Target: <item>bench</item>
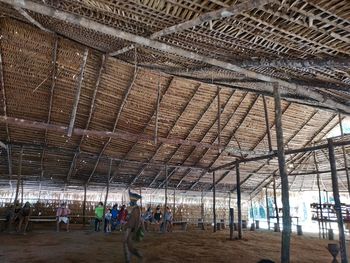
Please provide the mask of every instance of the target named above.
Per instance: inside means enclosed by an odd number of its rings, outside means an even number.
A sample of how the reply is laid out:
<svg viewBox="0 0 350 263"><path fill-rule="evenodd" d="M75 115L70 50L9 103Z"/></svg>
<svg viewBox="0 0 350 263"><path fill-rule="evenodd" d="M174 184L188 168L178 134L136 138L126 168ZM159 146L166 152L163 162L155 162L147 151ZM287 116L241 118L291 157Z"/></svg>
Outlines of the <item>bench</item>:
<svg viewBox="0 0 350 263"><path fill-rule="evenodd" d="M173 221L173 226L181 226L181 230L186 231L187 229L187 223L189 222L185 221Z"/></svg>

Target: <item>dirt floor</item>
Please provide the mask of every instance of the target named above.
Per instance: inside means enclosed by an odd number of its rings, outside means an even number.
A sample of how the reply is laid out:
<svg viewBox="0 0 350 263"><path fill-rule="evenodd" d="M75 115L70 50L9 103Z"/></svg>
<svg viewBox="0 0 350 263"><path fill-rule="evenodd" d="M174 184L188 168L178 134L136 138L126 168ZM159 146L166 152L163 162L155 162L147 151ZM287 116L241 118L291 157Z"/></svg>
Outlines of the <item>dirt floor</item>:
<svg viewBox="0 0 350 263"><path fill-rule="evenodd" d="M228 240L229 233L226 229L213 234L211 231L191 230L186 232L160 233L152 232L146 233L145 239L137 245L144 256L144 262L198 262L209 263L225 262L254 263L264 258L279 262L281 234L266 231L244 232L244 240ZM100 232L96 233L90 230L74 230L70 232L57 232L46 230L36 230L25 235L4 233L0 233L0 262L31 262L35 263L46 262L123 262L122 236L121 232L113 232L110 236ZM331 241L308 237L293 235L291 243L291 262L306 262L329 263L332 259L325 246Z"/></svg>

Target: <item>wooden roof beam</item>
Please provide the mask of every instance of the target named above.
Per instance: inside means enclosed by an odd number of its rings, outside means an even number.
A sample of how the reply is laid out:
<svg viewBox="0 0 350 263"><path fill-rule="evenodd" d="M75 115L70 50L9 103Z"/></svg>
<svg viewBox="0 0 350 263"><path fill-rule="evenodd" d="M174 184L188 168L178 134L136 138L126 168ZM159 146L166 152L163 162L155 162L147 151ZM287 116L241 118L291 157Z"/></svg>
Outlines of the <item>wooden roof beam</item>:
<svg viewBox="0 0 350 263"><path fill-rule="evenodd" d="M47 124L49 124L51 120L51 115L53 103L55 84L56 84L57 62L58 41L58 37L55 33L54 37L54 41L52 51L52 64L51 79L50 96L48 108ZM40 184L42 179L44 175L44 163L43 165L45 153L45 149L44 148L41 157L41 169ZM44 144L47 145L47 136L48 132L46 128L45 130L44 139Z"/></svg>
<svg viewBox="0 0 350 263"><path fill-rule="evenodd" d="M237 107L233 112L226 123L222 129L223 130L224 130L226 126L230 121L233 117L237 110L241 105L243 101L246 97L248 93L245 93L240 100ZM176 186L176 189L180 187L180 186L187 176L191 171L192 170L187 170L180 180ZM206 132L204 136L202 138L202 142L204 139L210 131L215 125L217 120L215 120L211 126ZM185 162L189 159L196 149L194 148L187 156L187 157L184 162ZM197 164L201 161L203 157L207 152L206 150L202 155L201 158L198 159L196 163ZM203 171L201 175L199 177L201 178L206 172L207 171ZM226 106L229 103L227 102L228 103L224 106L223 110L225 110ZM235 93L234 93L230 96L232 97ZM231 99L230 97L229 101ZM216 137L215 140L217 139Z"/></svg>
<svg viewBox="0 0 350 263"><path fill-rule="evenodd" d="M294 91L297 94L303 97L318 101L321 104L329 108L338 110L350 115L350 106L335 101L317 92L299 85L294 84L287 81L251 71L230 63L222 61L200 54L192 52L176 47L164 43L139 36L96 22L92 20L52 8L45 5L36 3L29 0L28 1L14 0L0 0L2 2L29 10L69 23L102 33L109 35L115 36L122 39L133 42L140 45L160 50L164 52L173 54L190 59L216 66L243 74L248 78L259 79L266 82L276 82L281 86Z"/></svg>
<svg viewBox="0 0 350 263"><path fill-rule="evenodd" d="M235 139L235 134L240 127L248 116L251 110L252 110L256 103L259 97L260 96L256 96L249 106L245 113L244 117L240 120L237 126L231 134L231 135L228 141L225 146L226 147L230 144L233 139ZM198 179L197 179L195 183L194 183L190 186L190 190L191 190L199 183L201 179L205 174L204 171ZM210 163L209 168L210 170L215 163L223 154L223 152L222 152L217 155L217 157ZM225 171L225 176L220 178L219 179L215 184L216 185L222 180L224 179L229 172L228 170L226 173ZM201 159L210 151L208 150L207 150ZM212 190L212 187L211 187L209 191ZM237 143L239 143L238 140Z"/></svg>
<svg viewBox="0 0 350 263"><path fill-rule="evenodd" d="M182 109L180 114L172 126L169 130L168 134L166 138L169 138L173 129L176 127L183 114L191 103L196 94L199 89L201 85L202 84L197 84L197 85L194 92L185 105ZM133 179L130 185L133 185L142 174L147 167L147 165L144 165L138 172L136 176ZM164 144L165 143L160 143L156 150L152 156L150 160L151 162L154 159Z"/></svg>
<svg viewBox="0 0 350 263"><path fill-rule="evenodd" d="M178 33L197 26L207 22L224 18L235 16L243 12L248 11L255 8L258 8L269 3L273 2L273 0L248 0L248 1L229 7L225 7L221 9L202 14L193 19L172 26L161 30L153 34L148 38L155 39L166 36L166 35ZM134 48L134 45L131 45L109 54L111 56L116 56L125 53Z"/></svg>
<svg viewBox="0 0 350 263"><path fill-rule="evenodd" d="M155 108L154 107L153 115L148 119L147 123L144 127L142 133L144 133L149 125L150 125L153 119L156 118L157 110L157 104ZM160 97L159 104L162 102L163 98L167 93L172 84L174 77L173 78L171 75L170 80L166 86L165 91L164 91L162 96ZM123 160L124 158L125 160L134 149L135 149L136 145L138 145L139 141L136 141L124 156ZM117 173L115 171L113 175L110 179L110 183L116 177ZM117 170L119 169L123 162L122 160L120 163L119 161L118 167L115 169Z"/></svg>
<svg viewBox="0 0 350 263"><path fill-rule="evenodd" d="M18 7L14 7L18 12L30 22L42 30L49 33L54 33L50 30L49 30L43 26L37 21L32 17L25 11L22 8Z"/></svg>
<svg viewBox="0 0 350 263"><path fill-rule="evenodd" d="M296 130L293 135L286 140L285 145L287 146L289 142L293 140L299 133L311 120L317 113L317 111L314 111L306 121L305 120L301 127ZM250 179L251 177L252 176L263 168L267 163L268 165L268 161L267 161L252 173L250 174L245 178L241 181L240 185L242 185ZM284 111L283 109L282 116L286 112L286 108ZM255 147L262 141L260 140L256 145ZM275 126L276 124L276 119L274 125ZM287 162L289 161L288 159ZM235 190L234 188L233 191Z"/></svg>
<svg viewBox="0 0 350 263"><path fill-rule="evenodd" d="M208 111L212 106L214 101L217 101L217 94L209 103L207 107L205 109L200 115L198 120L197 120L195 125L193 126L188 134L185 139L186 140L188 140L197 126L199 122L200 123L201 122ZM175 151L167 161L166 163L169 164L173 158L175 156L176 156L181 147L181 145L179 145ZM162 171L159 171L152 182L148 187L152 187L151 186L156 180L159 176ZM187 158L191 155L187 155L189 156L180 164L182 165L186 162ZM235 92L231 95L233 96L233 95Z"/></svg>
<svg viewBox="0 0 350 263"><path fill-rule="evenodd" d="M71 137L74 127L75 120L79 102L83 77L86 64L88 55L88 50L89 49L85 48L83 59L80 70L79 77L77 84L76 92L71 115L71 118L68 130L68 137Z"/></svg>
<svg viewBox="0 0 350 263"><path fill-rule="evenodd" d="M325 124L320 127L317 132L315 132L313 136L302 146L305 147L313 141L327 126L328 125L330 124L332 120L337 117L337 114L334 114ZM254 189L253 190L251 193L253 193L259 189L259 187L263 188L271 182L269 182L261 187L261 185L271 176L269 176L263 180L263 182ZM338 123L335 123L337 124L331 126L326 132L327 133L335 127ZM297 157L297 153L292 157L293 159L296 155ZM265 165L265 164L266 163L262 164Z"/></svg>
<svg viewBox="0 0 350 263"><path fill-rule="evenodd" d="M88 128L90 124L95 107L95 102L98 90L100 85L101 77L105 67L106 60L106 56L104 53L101 58L101 62L96 81L93 95L90 106L89 114L87 122L85 126L85 129L89 129ZM71 168L70 169L68 173L66 181L69 182L70 177L75 175L76 170L72 168L75 167L75 163L78 157L80 152L80 148L85 136L83 135L81 138L79 143L77 147L78 154L75 154L72 160Z"/></svg>
<svg viewBox="0 0 350 263"><path fill-rule="evenodd" d="M240 62L242 67L259 67L263 66L270 67L294 67L299 68L322 67L342 67L349 68L350 64L349 58L338 57L336 58L311 59L302 60L300 59L287 59L267 60L263 59L259 60L246 60Z"/></svg>
<svg viewBox="0 0 350 263"><path fill-rule="evenodd" d="M136 80L138 72L138 69L135 63L134 71L132 77L128 86L125 92L120 106L118 110L116 118L114 124L113 123L112 133L115 133L120 117L126 103L131 90ZM108 146L112 139L112 137L109 137L109 138L105 144L100 152L99 157L96 162L94 166L93 170L90 175L87 181L87 185L89 183L99 163L100 158Z"/></svg>

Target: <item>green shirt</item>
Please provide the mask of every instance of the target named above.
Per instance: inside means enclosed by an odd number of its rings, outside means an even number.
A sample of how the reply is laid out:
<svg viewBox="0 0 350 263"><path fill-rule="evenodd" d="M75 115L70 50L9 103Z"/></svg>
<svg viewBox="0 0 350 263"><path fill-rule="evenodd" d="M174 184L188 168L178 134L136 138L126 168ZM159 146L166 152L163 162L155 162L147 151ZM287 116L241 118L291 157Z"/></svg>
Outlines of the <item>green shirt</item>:
<svg viewBox="0 0 350 263"><path fill-rule="evenodd" d="M97 206L95 209L95 214L97 218L102 219L103 217L103 207L101 206Z"/></svg>

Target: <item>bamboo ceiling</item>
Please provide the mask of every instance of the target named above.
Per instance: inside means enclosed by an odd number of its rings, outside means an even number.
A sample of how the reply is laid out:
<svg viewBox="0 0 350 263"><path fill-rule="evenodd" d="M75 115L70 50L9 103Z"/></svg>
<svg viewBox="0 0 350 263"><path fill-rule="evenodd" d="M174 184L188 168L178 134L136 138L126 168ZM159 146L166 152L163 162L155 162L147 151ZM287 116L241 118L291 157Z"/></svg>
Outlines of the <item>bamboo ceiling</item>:
<svg viewBox="0 0 350 263"><path fill-rule="evenodd" d="M145 0L125 1L84 0L74 1L14 1L0 0L0 50L1 104L0 141L9 146L10 155L2 148L0 170L2 183L22 175L26 185L36 187L40 184L58 186L106 185L108 178L112 186L161 188L165 186L165 165L167 165L169 187L185 190L206 191L212 188L212 177L208 169L234 160L239 157L255 156L269 151L264 110L264 99L266 102L272 138L272 148L276 150L274 103L271 97L274 82L280 83L284 100L282 104L285 143L287 148L300 148L319 142L339 123L338 112L349 114L350 5L345 1L284 0L234 1ZM277 160L241 164L242 191L253 194L270 184L272 174L278 174ZM315 171L312 153L287 156L289 166L291 190L315 190L315 174L306 174ZM216 175L218 191L224 192L235 189L235 171L221 170ZM327 155L318 150L316 158L323 170L328 170ZM330 189L330 175L326 172L322 176L323 189ZM346 176L340 172L341 188L346 189ZM337 149L338 159L342 160L341 152ZM344 168L344 162L339 161L339 168ZM218 137L218 119L221 131Z"/></svg>

